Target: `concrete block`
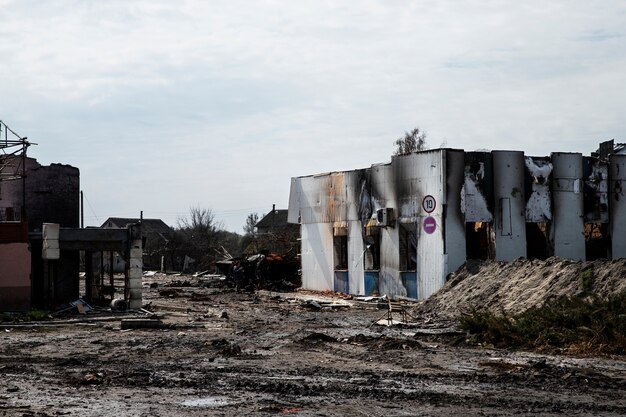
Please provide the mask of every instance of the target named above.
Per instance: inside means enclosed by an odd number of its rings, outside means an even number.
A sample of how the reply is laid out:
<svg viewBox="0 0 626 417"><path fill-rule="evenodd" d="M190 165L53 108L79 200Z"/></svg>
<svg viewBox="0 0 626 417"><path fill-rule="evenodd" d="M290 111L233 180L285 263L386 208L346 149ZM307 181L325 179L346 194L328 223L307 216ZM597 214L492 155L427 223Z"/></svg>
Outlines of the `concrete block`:
<svg viewBox="0 0 626 417"><path fill-rule="evenodd" d="M137 299L141 300L142 298L142 289L140 288L132 288L128 290L129 298L130 300Z"/></svg>
<svg viewBox="0 0 626 417"><path fill-rule="evenodd" d="M43 240L49 239L58 240L59 238L60 225L56 223L43 223L42 230L42 236Z"/></svg>
<svg viewBox="0 0 626 417"><path fill-rule="evenodd" d="M128 282L126 285L127 288L132 289L141 289L143 284L141 280L132 279L128 281Z"/></svg>
<svg viewBox="0 0 626 417"><path fill-rule="evenodd" d="M60 249L56 248L55 249L51 248L47 248L45 246L42 250L42 259L47 260L59 260L60 258Z"/></svg>

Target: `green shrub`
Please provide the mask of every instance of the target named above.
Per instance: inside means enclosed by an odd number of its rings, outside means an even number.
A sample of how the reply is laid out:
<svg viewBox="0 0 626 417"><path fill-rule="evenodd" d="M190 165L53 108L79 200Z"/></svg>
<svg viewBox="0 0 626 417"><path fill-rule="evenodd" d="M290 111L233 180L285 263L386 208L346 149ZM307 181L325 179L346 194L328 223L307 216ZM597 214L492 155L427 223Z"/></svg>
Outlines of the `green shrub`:
<svg viewBox="0 0 626 417"><path fill-rule="evenodd" d="M590 290L593 285L594 281L594 276L593 269L586 269L579 274L579 283L582 289L585 290Z"/></svg>
<svg viewBox="0 0 626 417"><path fill-rule="evenodd" d="M626 355L626 291L606 299L594 298L587 300L580 298L562 298L539 307L533 307L520 314L510 316L477 310L460 319L460 327L471 335L470 339L482 344L488 344L501 348L515 348L537 350L569 349L583 353L590 352Z"/></svg>

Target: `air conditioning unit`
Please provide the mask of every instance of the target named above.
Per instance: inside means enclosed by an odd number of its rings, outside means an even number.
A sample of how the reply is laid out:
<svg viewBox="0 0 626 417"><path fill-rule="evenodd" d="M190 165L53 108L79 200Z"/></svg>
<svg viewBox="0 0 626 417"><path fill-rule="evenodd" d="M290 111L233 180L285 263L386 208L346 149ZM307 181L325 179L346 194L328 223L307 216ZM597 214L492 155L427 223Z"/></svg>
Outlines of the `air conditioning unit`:
<svg viewBox="0 0 626 417"><path fill-rule="evenodd" d="M393 208L383 208L376 211L376 222L377 226L385 227L389 226L393 226Z"/></svg>

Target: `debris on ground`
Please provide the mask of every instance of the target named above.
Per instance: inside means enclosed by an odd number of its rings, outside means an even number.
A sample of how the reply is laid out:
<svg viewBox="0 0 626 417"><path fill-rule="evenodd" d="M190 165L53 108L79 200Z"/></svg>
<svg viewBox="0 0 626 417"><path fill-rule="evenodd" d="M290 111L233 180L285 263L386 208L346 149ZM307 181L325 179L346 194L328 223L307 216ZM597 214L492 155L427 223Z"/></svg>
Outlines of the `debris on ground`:
<svg viewBox="0 0 626 417"><path fill-rule="evenodd" d="M155 274L144 279L142 310L119 312L97 306L86 315L72 315L43 322L10 324L1 332L0 355L0 415L77 415L88 417L106 415L186 416L219 415L233 417L242 415L263 416L273 413L313 416L357 415L502 416L577 416L594 415L615 417L626 415L626 365L622 357L574 357L561 354L504 350L466 344L470 335L432 313L438 297L448 297L460 306L450 312L468 311L470 302L482 302L496 310L514 300L529 303L532 298L551 300L550 296L535 297L535 293L568 292L564 271L557 280L549 277L569 268L569 264L556 260L536 270L550 279L552 290L542 289L542 279L517 277L526 294L499 290L515 272L496 262L478 266L466 265L457 276L465 275L431 302L401 304L411 316L402 320L402 312L391 307L392 320L407 321L401 325L373 327L372 323L390 310L388 299L345 299L336 294L310 291L238 293L223 279L205 275L200 276ZM625 264L593 263L593 275L581 274L588 265L579 265L574 293L602 295L605 287L623 285L604 275L605 269L619 275ZM159 293L161 289L176 290L173 297ZM463 285L472 294L453 293ZM524 263L517 265L528 273L534 269ZM490 296L489 291L500 291L498 299ZM481 271L488 279L485 283L476 274Z"/></svg>

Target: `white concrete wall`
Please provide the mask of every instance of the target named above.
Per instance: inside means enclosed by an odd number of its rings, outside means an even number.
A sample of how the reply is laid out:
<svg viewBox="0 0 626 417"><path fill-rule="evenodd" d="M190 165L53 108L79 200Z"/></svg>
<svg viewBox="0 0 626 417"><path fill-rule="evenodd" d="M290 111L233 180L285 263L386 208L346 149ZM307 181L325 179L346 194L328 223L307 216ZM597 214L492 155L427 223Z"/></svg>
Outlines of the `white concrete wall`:
<svg viewBox="0 0 626 417"><path fill-rule="evenodd" d="M304 223L301 226L302 249L301 247L302 276L303 288L320 291L333 290L334 273L333 254L333 234L332 223Z"/></svg>
<svg viewBox="0 0 626 417"><path fill-rule="evenodd" d="M363 239L361 223L360 221L348 221L348 257L349 279L349 289L351 294L365 295L364 253L365 249Z"/></svg>
<svg viewBox="0 0 626 417"><path fill-rule="evenodd" d="M552 183L553 200L554 204L553 211L552 233L554 241L554 256L576 260L585 260L585 247L583 213L582 155L578 153L552 153L553 172Z"/></svg>
<svg viewBox="0 0 626 417"><path fill-rule="evenodd" d="M516 151L493 151L494 180L495 218L496 261L510 261L522 257L526 257L526 231L525 208L526 204L524 187L525 169L524 152Z"/></svg>
<svg viewBox="0 0 626 417"><path fill-rule="evenodd" d="M429 152L414 154L413 176L418 179L416 193L418 197L419 222L417 224L417 299L425 299L440 289L445 283L443 217L444 191L445 177L444 150L437 150ZM436 204L433 212L427 213L422 206L423 199L427 196L434 197ZM431 216L436 221L436 227L433 233L426 233L424 226L424 220Z"/></svg>

